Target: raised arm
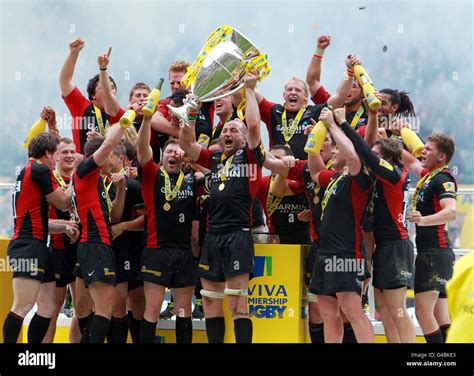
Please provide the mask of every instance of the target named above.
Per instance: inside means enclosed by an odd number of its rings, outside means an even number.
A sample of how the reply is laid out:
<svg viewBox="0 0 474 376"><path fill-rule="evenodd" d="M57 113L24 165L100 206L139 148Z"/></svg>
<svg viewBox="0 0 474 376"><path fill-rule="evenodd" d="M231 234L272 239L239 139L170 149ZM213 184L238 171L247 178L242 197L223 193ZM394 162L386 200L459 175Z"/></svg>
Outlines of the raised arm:
<svg viewBox="0 0 474 376"><path fill-rule="evenodd" d="M414 156L412 154L405 150L403 150L402 155L402 159L404 166L414 174L419 177L421 177L421 172L422 174L423 168L421 162Z"/></svg>
<svg viewBox="0 0 474 376"><path fill-rule="evenodd" d="M99 82L102 94L104 105L105 112L111 116L115 116L119 112L120 108L119 102L115 96L112 91L112 85L107 72L107 68L109 63L110 55L112 48L113 47L109 47L106 54L100 54L98 57L98 62L100 71L99 78Z"/></svg>
<svg viewBox="0 0 474 376"><path fill-rule="evenodd" d="M351 90L354 77L353 65L358 64L362 64L355 54L348 54L345 60L347 71L344 76L338 88L336 93L329 98L327 102L329 106L330 105L334 108L339 108L343 106L345 101Z"/></svg>
<svg viewBox="0 0 474 376"><path fill-rule="evenodd" d="M156 111L152 117L151 122L151 128L156 131L159 132L167 134L177 138L179 137L180 130L178 126L173 125L171 122L166 119L160 111Z"/></svg>
<svg viewBox="0 0 474 376"><path fill-rule="evenodd" d="M121 127L119 124L115 124L115 125L111 127L104 141L100 147L93 155L94 161L98 166L102 166L109 158L111 153L114 149L120 142L122 138L125 133L125 128Z"/></svg>
<svg viewBox="0 0 474 376"><path fill-rule="evenodd" d="M194 161L198 160L201 153L202 146L197 143L195 137L195 129L194 131L197 115L198 117L199 108L188 114L188 120L189 126L183 126L180 128L179 139L180 148Z"/></svg>
<svg viewBox="0 0 474 376"><path fill-rule="evenodd" d="M261 120L258 105L257 99L255 93L255 89L257 81L257 76L255 70L246 74L244 78L245 86L246 103L245 112L245 116L248 129L248 147L252 150L259 146L261 141L260 136L260 126Z"/></svg>
<svg viewBox="0 0 474 376"><path fill-rule="evenodd" d="M317 49L315 53L312 57L309 64L306 76L306 81L309 87L310 91L311 97L318 91L321 86L321 65L324 52L326 47L330 46L330 36L326 35L320 35L317 40Z"/></svg>
<svg viewBox="0 0 474 376"><path fill-rule="evenodd" d="M137 157L139 165L143 167L153 158L153 151L150 145L151 129L151 117L147 116L144 114L141 126L138 133L137 148Z"/></svg>
<svg viewBox="0 0 474 376"><path fill-rule="evenodd" d="M282 197L287 196L294 196L295 194L292 190L288 183L288 181L284 176L280 174L276 174L273 180L272 187L272 193L276 196Z"/></svg>
<svg viewBox="0 0 474 376"><path fill-rule="evenodd" d="M368 120L367 125L365 130L365 134L364 138L367 143L369 146L373 146L378 137L378 120L377 111L369 110Z"/></svg>
<svg viewBox="0 0 474 376"><path fill-rule="evenodd" d="M338 126L335 122L333 112L327 108L323 108L319 119L323 121L324 125L328 128L339 149L340 154L346 161L347 166L349 170L349 174L354 176L359 174L361 170L362 164L356 151L352 143Z"/></svg>
<svg viewBox="0 0 474 376"><path fill-rule="evenodd" d="M341 129L352 143L357 153L364 162L371 170L373 174L395 185L399 182L402 175L400 169L395 169L392 165L375 154L367 143L349 124L346 120L345 109L336 109L334 112L336 122L340 124Z"/></svg>
<svg viewBox="0 0 474 376"><path fill-rule="evenodd" d="M69 43L69 47L70 51L61 69L60 74L59 80L61 92L63 97L65 97L71 93L75 86L72 81L73 76L76 63L80 52L86 43L80 38L76 38L76 39Z"/></svg>

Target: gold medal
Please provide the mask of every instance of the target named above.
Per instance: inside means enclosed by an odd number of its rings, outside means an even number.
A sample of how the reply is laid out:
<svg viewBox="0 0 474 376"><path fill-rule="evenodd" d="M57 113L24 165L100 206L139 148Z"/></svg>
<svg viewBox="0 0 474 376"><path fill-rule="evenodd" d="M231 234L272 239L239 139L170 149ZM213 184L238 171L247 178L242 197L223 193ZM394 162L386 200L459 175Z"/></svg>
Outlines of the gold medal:
<svg viewBox="0 0 474 376"><path fill-rule="evenodd" d="M218 188L220 191L223 191L225 187L225 184L223 183L221 183Z"/></svg>
<svg viewBox="0 0 474 376"><path fill-rule="evenodd" d="M320 200L318 196L317 195L315 196L313 201L316 206L318 204Z"/></svg>
<svg viewBox="0 0 474 376"><path fill-rule="evenodd" d="M171 205L167 202L163 205L163 209L166 211L169 211L171 209Z"/></svg>

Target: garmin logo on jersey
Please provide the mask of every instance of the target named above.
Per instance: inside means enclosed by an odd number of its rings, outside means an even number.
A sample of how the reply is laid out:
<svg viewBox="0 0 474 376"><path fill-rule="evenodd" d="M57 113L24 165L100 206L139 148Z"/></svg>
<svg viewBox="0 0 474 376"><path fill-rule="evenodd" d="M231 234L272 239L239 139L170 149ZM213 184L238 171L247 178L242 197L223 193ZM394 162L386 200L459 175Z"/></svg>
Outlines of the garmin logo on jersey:
<svg viewBox="0 0 474 376"><path fill-rule="evenodd" d="M304 133L304 129L308 126L308 122L306 121L304 121L301 125L300 123L296 129L295 134L299 134ZM282 132L282 126L283 125L279 124L275 127L278 132ZM288 122L288 127L291 127L293 120L290 119Z"/></svg>
<svg viewBox="0 0 474 376"><path fill-rule="evenodd" d="M194 196L194 193L190 186L187 186L187 187L180 189L177 194L176 197L182 199L192 197ZM165 190L164 185L161 189L161 193L165 194Z"/></svg>
<svg viewBox="0 0 474 376"><path fill-rule="evenodd" d="M50 369L55 369L55 353L35 353L31 352L31 353L27 350L26 352L18 354L18 366L46 366Z"/></svg>

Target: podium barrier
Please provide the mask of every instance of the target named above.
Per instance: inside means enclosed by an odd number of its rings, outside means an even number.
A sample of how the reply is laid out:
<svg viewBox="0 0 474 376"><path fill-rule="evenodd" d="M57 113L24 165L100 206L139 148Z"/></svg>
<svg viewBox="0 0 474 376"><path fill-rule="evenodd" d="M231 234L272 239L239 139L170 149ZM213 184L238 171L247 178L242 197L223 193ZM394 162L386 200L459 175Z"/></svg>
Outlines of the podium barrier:
<svg viewBox="0 0 474 376"><path fill-rule="evenodd" d="M307 246L295 245L267 244L255 244L254 276L249 285L248 294L248 304L249 314L253 324L253 343L306 343L306 325L304 315L303 294L304 280L304 268ZM224 300L224 313L226 325L225 343L235 343L232 315L227 307L227 296Z"/></svg>

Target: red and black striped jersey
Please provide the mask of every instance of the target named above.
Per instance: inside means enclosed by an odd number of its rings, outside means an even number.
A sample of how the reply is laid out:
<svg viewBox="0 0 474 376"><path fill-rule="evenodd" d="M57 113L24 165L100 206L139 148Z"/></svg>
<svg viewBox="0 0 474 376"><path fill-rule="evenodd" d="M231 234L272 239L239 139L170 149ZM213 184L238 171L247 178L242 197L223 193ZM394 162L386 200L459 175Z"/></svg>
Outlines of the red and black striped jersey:
<svg viewBox="0 0 474 376"><path fill-rule="evenodd" d="M307 208L307 202L304 193L304 187L303 183L288 179L287 183L292 191L296 195L277 198L273 195L273 202L279 200L278 206L276 204L274 210L270 216L268 214L268 203L271 207L271 202L267 202L271 178L271 176L263 176L261 182L260 187L257 192L257 196L261 203L267 219L267 225L271 233L281 235L285 235L286 239L291 240L291 244L304 244L308 243L309 237L309 227L307 222L303 222L298 219L298 214Z"/></svg>
<svg viewBox="0 0 474 376"><path fill-rule="evenodd" d="M103 178L100 173L102 167L97 165L92 155L82 161L76 168L73 177L73 202L75 206L76 214L79 219L81 234L80 243L102 243L111 246L112 242L109 206L112 202L108 198L108 193Z"/></svg>
<svg viewBox="0 0 474 376"><path fill-rule="evenodd" d="M246 146L238 150L231 156L227 157L222 150L211 151L202 147L197 163L211 170L209 213L209 221L208 228L209 232L227 232L244 229L252 229L252 209L255 196L261 181L262 167L265 157L261 144L252 151ZM222 173L227 169L227 174Z"/></svg>
<svg viewBox="0 0 474 376"><path fill-rule="evenodd" d="M322 204L322 216L320 230L320 252L334 254L341 253L354 252L356 258L362 258L361 244L362 242L361 223L371 190L373 186L373 182L363 167L358 175L352 176L346 173L338 172L331 170L324 170L319 173L318 179L320 184L326 189Z"/></svg>
<svg viewBox="0 0 474 376"><path fill-rule="evenodd" d="M73 140L79 153L84 154L84 147L87 140L87 132L92 131L100 132L98 122L93 103L83 95L79 89L76 86L66 97L62 97L73 118L72 131ZM120 108L119 112L115 116L111 116L101 109L101 115L103 124L105 128L107 122L114 124L118 122L124 113L124 110Z"/></svg>
<svg viewBox="0 0 474 376"><path fill-rule="evenodd" d="M196 219L196 191L194 175L191 172L184 175L181 186L172 200L168 202L165 196L165 177L162 170L150 159L142 168L141 182L142 186L142 194L145 205L145 210L146 222L145 226L146 232L146 248L158 248L162 247L173 248L191 248L191 239L192 221ZM169 174L171 189L175 186L180 174Z"/></svg>
<svg viewBox="0 0 474 376"><path fill-rule="evenodd" d="M13 206L14 222L14 233L11 240L22 239L30 239L34 238L46 242L48 234L48 223L49 205L45 197L58 188L58 185L51 169L44 165L34 160L30 159L20 173L17 178L13 192L12 202Z"/></svg>
<svg viewBox="0 0 474 376"><path fill-rule="evenodd" d="M356 151L370 172L376 179L373 195L373 210L374 236L376 245L380 245L399 240L404 240L408 238L406 223L407 191L408 187L408 172L406 168L398 166L387 161L375 154L364 139L350 126L348 122L344 122L340 127L353 144Z"/></svg>
<svg viewBox="0 0 474 376"><path fill-rule="evenodd" d="M457 193L457 184L455 178L447 168L437 174L422 187L416 199L416 210L420 212L422 216L433 215L441 210L440 200L448 198L456 199ZM418 250L435 249L450 249L451 245L446 228L446 224L442 224L435 226L416 226L416 245ZM429 173L425 168L420 175L423 177Z"/></svg>

